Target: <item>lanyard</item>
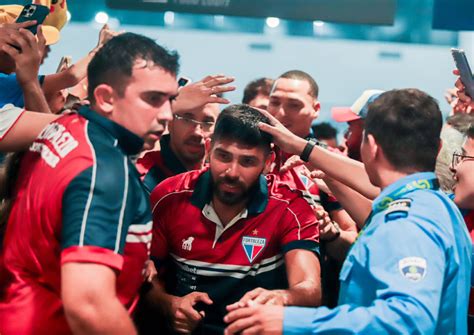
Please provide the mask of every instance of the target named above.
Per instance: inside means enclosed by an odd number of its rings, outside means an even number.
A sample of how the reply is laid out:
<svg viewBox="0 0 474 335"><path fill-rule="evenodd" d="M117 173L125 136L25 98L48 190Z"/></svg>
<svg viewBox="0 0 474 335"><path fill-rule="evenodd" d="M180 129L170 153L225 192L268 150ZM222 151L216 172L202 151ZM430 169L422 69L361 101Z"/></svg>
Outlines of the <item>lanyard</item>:
<svg viewBox="0 0 474 335"><path fill-rule="evenodd" d="M356 240L360 237L371 222L373 217L377 214L385 210L389 207L391 203L403 197L407 194L413 191L427 189L436 190L440 187L437 178L431 178L429 179L418 179L410 182L392 192L385 196L379 201L375 202L372 207L372 210L369 215L365 222L364 226L359 233Z"/></svg>

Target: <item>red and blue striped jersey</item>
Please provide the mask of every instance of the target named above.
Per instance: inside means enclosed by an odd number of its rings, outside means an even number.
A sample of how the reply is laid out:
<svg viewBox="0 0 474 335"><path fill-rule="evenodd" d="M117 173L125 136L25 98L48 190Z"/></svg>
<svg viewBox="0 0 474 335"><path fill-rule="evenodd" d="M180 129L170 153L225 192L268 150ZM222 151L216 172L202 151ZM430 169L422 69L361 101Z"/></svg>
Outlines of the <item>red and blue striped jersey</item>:
<svg viewBox="0 0 474 335"><path fill-rule="evenodd" d="M61 301L61 265L68 262L89 262L108 266L117 272L117 296L128 309L133 307L143 280L141 274L144 263L148 258L151 239L151 213L148 196L140 181L138 173L128 156L139 152L143 144L141 139L124 128L85 107L77 114L68 114L48 125L33 143L23 159L16 188L16 197L6 229L0 261L0 334L60 334L69 332Z"/></svg>
<svg viewBox="0 0 474 335"><path fill-rule="evenodd" d="M175 176L164 181L155 188L151 196L153 211L153 239L151 253L153 259L167 270L164 273L167 292L177 296L183 296L195 291L206 292L214 302L206 312L206 317L201 324L203 334L221 333L224 328L223 317L226 313L226 306L237 301L247 292L258 287L269 289L284 289L288 287L284 257L285 252L295 249L306 249L319 253L319 228L314 213L299 191L292 190L285 184L279 182L274 175L261 176L244 211L225 226L221 223L211 204L212 190L212 179L209 170L193 171Z"/></svg>

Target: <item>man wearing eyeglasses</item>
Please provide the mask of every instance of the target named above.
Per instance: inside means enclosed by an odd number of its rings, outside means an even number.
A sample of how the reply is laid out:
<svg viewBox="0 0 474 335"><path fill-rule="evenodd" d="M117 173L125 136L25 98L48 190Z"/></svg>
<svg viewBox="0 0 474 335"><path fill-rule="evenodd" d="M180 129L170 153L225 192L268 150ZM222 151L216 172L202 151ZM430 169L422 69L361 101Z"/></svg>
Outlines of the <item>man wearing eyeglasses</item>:
<svg viewBox="0 0 474 335"><path fill-rule="evenodd" d="M451 169L454 174L455 183L454 190L455 196L454 201L458 206L460 208L464 209L464 219L472 241L474 241L474 126L471 126L466 133L466 140L460 152L455 152L453 156ZM468 314L468 333L471 334L474 332L474 283L471 277L471 295Z"/></svg>
<svg viewBox="0 0 474 335"><path fill-rule="evenodd" d="M220 76L209 76L200 81L182 88L176 101L173 105L174 118L169 125L169 134L162 136L160 143L160 150L149 151L137 161L137 167L143 182L149 193L162 181L172 176L192 170L200 169L203 165L205 152L205 140L212 134L215 121L219 113L219 103L226 104L228 100L215 95L224 92L234 90L233 86L224 86L234 80L230 77ZM195 95L200 92L201 97Z"/></svg>

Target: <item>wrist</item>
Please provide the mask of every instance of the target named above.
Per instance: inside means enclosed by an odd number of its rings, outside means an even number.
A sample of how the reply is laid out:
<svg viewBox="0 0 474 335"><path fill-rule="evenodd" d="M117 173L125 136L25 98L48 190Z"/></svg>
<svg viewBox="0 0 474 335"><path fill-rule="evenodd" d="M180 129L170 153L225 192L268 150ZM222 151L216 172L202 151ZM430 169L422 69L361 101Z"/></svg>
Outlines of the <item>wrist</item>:
<svg viewBox="0 0 474 335"><path fill-rule="evenodd" d="M308 141L302 138L298 137L295 136L295 138L292 142L293 146L292 152L290 153L297 155L301 155L301 154L306 146Z"/></svg>
<svg viewBox="0 0 474 335"><path fill-rule="evenodd" d="M339 238L341 234L341 231L339 226L336 222L332 221L333 230L332 228L331 230L332 234L328 237L323 239L326 243L330 243L333 242Z"/></svg>
<svg viewBox="0 0 474 335"><path fill-rule="evenodd" d="M303 149L300 153L300 157L304 162L308 162L309 160L309 158L316 144L316 142L312 140L307 140Z"/></svg>

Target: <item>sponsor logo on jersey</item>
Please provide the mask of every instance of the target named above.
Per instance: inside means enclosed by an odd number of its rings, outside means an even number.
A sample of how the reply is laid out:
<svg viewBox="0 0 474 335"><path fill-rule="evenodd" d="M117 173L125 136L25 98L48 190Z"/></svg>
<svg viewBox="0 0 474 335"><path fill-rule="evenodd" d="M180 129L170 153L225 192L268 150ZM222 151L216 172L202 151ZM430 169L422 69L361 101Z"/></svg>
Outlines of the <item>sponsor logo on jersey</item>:
<svg viewBox="0 0 474 335"><path fill-rule="evenodd" d="M266 244L266 240L267 239L263 238L244 236L242 239L242 245L246 255L249 260L251 264L255 259L262 251L264 248Z"/></svg>

